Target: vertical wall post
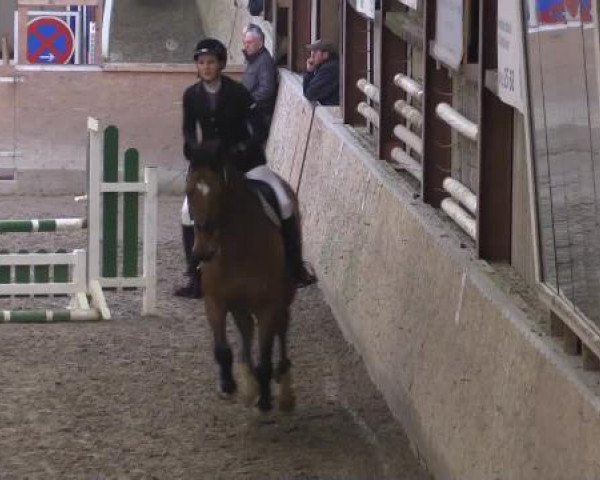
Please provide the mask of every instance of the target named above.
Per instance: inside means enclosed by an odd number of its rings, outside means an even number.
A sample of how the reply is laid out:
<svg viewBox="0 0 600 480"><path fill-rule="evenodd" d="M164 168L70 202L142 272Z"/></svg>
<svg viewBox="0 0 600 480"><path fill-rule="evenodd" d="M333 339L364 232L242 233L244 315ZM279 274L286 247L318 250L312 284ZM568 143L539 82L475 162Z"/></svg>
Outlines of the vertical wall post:
<svg viewBox="0 0 600 480"><path fill-rule="evenodd" d="M398 73L407 73L407 43L389 30L385 25L385 17L388 11L392 11L392 1L398 3L394 0L383 0L379 31L381 36L380 61L380 123L378 143L378 156L382 159L389 159L392 148L401 145L393 133L394 126L399 123L399 118L394 108L394 103L401 95L401 91L394 85L394 76Z"/></svg>
<svg viewBox="0 0 600 480"><path fill-rule="evenodd" d="M495 94L485 87L485 71L497 69L497 2L480 1L479 66L479 111L480 131L478 148L479 160L479 193L477 222L478 220L478 237L477 246L479 257L488 260L511 262L512 188L513 115L513 109L501 101Z"/></svg>
<svg viewBox="0 0 600 480"><path fill-rule="evenodd" d="M356 86L357 81L361 78L365 77L367 72L367 47L369 39L366 20L359 15L346 1L344 1L343 10L343 20L344 24L343 35L343 65L342 86L341 98L344 122L353 125L365 124L365 119L355 110L362 97L362 93Z"/></svg>
<svg viewBox="0 0 600 480"><path fill-rule="evenodd" d="M440 102L452 102L452 81L446 68L440 65L429 53L430 44L435 38L436 14L436 0L424 0L425 6L425 42L424 47L425 61L423 116L424 120L423 131L423 178L422 187L423 201L439 209L442 200L447 196L442 187L443 179L450 175L451 165L451 134L450 127L436 116L435 109Z"/></svg>
<svg viewBox="0 0 600 480"><path fill-rule="evenodd" d="M27 15L29 8L19 4L18 9L18 62L21 64L27 64L27 21L28 17ZM17 56L17 52L15 50L15 56Z"/></svg>
<svg viewBox="0 0 600 480"><path fill-rule="evenodd" d="M311 2L307 0L293 0L290 18L291 20L291 26L290 30L292 34L291 45L291 66L293 71L298 72L303 72L306 68L307 51L305 47L311 42L311 21L312 17L311 6Z"/></svg>
<svg viewBox="0 0 600 480"><path fill-rule="evenodd" d="M311 0L311 42L320 37L319 26L320 28L320 0Z"/></svg>
<svg viewBox="0 0 600 480"><path fill-rule="evenodd" d="M273 19L274 21L274 12L276 12L276 6L277 0L266 0L264 3L264 9L263 16L265 20L273 23L274 25Z"/></svg>

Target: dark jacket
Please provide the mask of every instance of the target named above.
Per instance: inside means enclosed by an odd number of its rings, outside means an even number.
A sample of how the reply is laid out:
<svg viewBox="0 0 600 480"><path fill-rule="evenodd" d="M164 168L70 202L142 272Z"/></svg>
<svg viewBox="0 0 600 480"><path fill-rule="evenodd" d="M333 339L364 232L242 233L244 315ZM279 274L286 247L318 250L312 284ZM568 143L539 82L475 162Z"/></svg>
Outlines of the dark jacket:
<svg viewBox="0 0 600 480"><path fill-rule="evenodd" d="M243 85L223 75L221 87L217 95L216 109L212 111L208 100L208 96L201 81L187 88L183 96L183 121L184 155L188 160L192 160L194 150L198 147L197 125L199 125L202 133L202 141L211 140L220 140L222 149L234 150L252 145L259 145L266 140L267 134L263 118L256 108L256 104L249 93ZM260 158L245 156L240 158L240 164L236 166L244 172L266 162L262 154Z"/></svg>
<svg viewBox="0 0 600 480"><path fill-rule="evenodd" d="M274 110L277 92L278 72L272 57L268 51L264 47L252 56L245 55L247 63L246 69L242 77L242 83L248 90L257 103L259 109L267 115L271 116Z"/></svg>
<svg viewBox="0 0 600 480"><path fill-rule="evenodd" d="M303 80L303 91L306 98L311 101L318 102L323 105L339 105L339 60L336 55L320 65L312 72L305 72Z"/></svg>

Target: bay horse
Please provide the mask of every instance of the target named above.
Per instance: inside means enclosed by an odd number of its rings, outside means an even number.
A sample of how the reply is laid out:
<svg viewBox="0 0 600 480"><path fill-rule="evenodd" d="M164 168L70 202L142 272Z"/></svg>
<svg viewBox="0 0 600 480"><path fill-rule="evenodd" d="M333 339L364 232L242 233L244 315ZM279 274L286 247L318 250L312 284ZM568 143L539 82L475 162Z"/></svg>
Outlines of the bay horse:
<svg viewBox="0 0 600 480"><path fill-rule="evenodd" d="M278 227L266 213L262 202L244 175L232 165L231 158L215 144L202 145L195 150L186 181L186 192L191 216L195 229L193 252L201 262L201 281L206 313L213 335L214 345L214 357L219 367L219 388L222 396L230 396L236 391L237 385L232 372L232 352L226 337L226 316L231 313L242 337L240 371L245 389L242 393L246 404L252 404L258 395L256 406L264 413L272 408L270 383L273 376L279 385L278 405L280 410L287 411L294 409L295 399L292 389L286 337L290 316L290 306L296 293L296 284L286 267L283 239ZM253 368L252 351L255 323L258 331L259 357L257 367ZM280 361L274 373L272 361L275 338L279 340ZM284 186L293 200L296 218L299 223L298 203L292 188L284 182Z"/></svg>

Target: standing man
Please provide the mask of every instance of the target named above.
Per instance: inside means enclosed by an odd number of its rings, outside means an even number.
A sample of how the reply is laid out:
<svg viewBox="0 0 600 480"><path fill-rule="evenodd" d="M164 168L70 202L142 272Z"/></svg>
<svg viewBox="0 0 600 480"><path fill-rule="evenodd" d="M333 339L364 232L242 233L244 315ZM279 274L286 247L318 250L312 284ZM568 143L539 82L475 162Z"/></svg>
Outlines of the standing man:
<svg viewBox="0 0 600 480"><path fill-rule="evenodd" d="M306 64L306 72L303 78L303 91L306 98L311 101L320 103L322 105L339 105L339 85L340 67L335 45L329 41L321 39L314 42L305 47L311 52Z"/></svg>
<svg viewBox="0 0 600 480"><path fill-rule="evenodd" d="M277 91L278 73L273 58L264 46L264 33L258 25L250 24L244 29L243 38L243 53L247 62L247 66L242 78L242 83L248 90L257 104L258 111L263 114L267 128L269 127L275 106Z"/></svg>

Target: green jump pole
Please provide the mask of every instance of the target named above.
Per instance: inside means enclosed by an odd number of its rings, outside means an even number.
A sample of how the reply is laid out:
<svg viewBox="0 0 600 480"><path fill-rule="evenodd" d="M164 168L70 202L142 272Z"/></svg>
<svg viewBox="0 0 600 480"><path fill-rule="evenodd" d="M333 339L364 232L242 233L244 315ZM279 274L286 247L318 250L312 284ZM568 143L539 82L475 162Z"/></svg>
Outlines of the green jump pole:
<svg viewBox="0 0 600 480"><path fill-rule="evenodd" d="M118 193L109 192L103 194L103 221L102 244L102 277L117 277L117 243L118 221ZM114 126L110 126L105 129L104 136L103 181L113 183L118 182L118 129Z"/></svg>
<svg viewBox="0 0 600 480"><path fill-rule="evenodd" d="M28 284L31 282L30 275L31 269L31 265L16 265L15 268L15 284ZM20 254L26 254L30 253L29 250L21 249L17 252ZM27 297L29 295L16 295L17 298L23 297Z"/></svg>
<svg viewBox="0 0 600 480"><path fill-rule="evenodd" d="M66 218L62 219L42 219L20 220L0 220L0 233L18 233L41 232L55 232L77 230L86 228L87 221L81 218Z"/></svg>
<svg viewBox="0 0 600 480"><path fill-rule="evenodd" d="M139 193L135 192L124 193L123 222L123 277L137 277L138 273L138 222L139 200ZM139 182L139 155L136 149L130 148L125 153L124 182Z"/></svg>
<svg viewBox="0 0 600 480"><path fill-rule="evenodd" d="M26 284L30 283L30 271L31 265L16 265L15 268L15 283ZM20 254L27 254L30 252L27 250L21 249L17 252Z"/></svg>
<svg viewBox="0 0 600 480"><path fill-rule="evenodd" d="M98 312L94 310L83 310L58 309L54 310L0 310L0 321L7 323L52 323L74 321L90 321L99 320L100 316Z"/></svg>
<svg viewBox="0 0 600 480"><path fill-rule="evenodd" d="M11 267L7 265L5 266L0 266L0 284L10 284L11 282ZM0 251L0 255L5 254L9 254L10 252L9 250L3 249L1 250ZM0 296L0 298L5 298L5 296Z"/></svg>
<svg viewBox="0 0 600 480"><path fill-rule="evenodd" d="M54 265L53 272L54 283L69 283L69 265L65 264L66 265ZM67 253L67 250L63 249L58 249L55 253Z"/></svg>
<svg viewBox="0 0 600 480"><path fill-rule="evenodd" d="M50 265L33 265L33 273L34 283L50 283ZM40 249L35 253L42 254L46 254L49 252L44 249ZM35 295L41 297L45 297L48 295Z"/></svg>
<svg viewBox="0 0 600 480"><path fill-rule="evenodd" d="M5 266L0 266L0 284L10 284L11 282L11 267L7 265ZM0 255L5 254L10 254L9 250L3 249L1 250L0 251Z"/></svg>

